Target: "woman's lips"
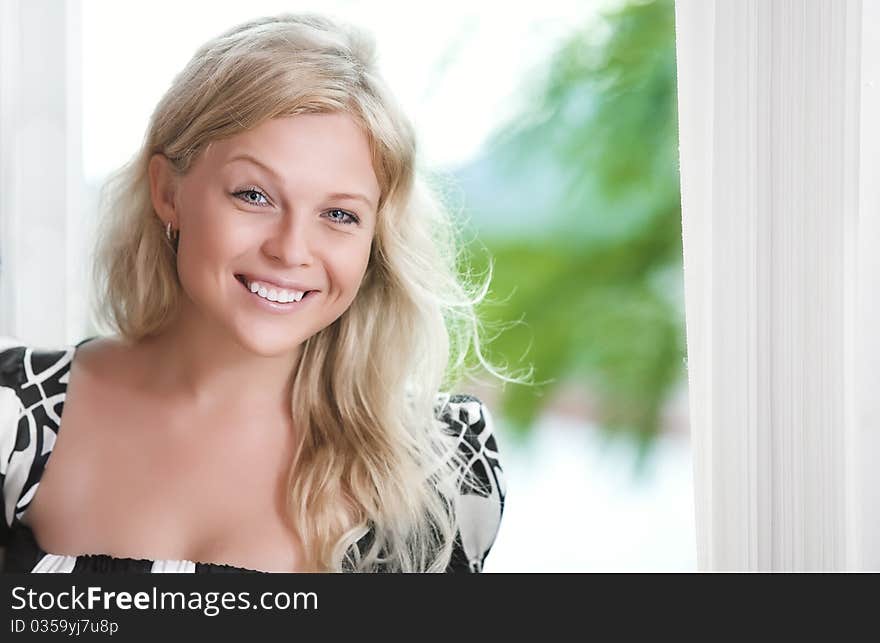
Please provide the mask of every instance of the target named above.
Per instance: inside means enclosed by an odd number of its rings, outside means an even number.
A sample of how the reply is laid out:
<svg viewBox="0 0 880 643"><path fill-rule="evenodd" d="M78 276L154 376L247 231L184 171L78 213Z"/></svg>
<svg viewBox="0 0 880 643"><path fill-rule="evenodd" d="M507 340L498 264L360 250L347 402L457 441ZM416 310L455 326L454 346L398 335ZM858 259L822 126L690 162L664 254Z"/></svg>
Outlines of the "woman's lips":
<svg viewBox="0 0 880 643"><path fill-rule="evenodd" d="M274 312L289 312L298 308L306 302L310 301L316 291L312 290L306 291L302 298L298 301L284 302L276 302L266 299L251 291L244 276L242 275L235 275L236 280L239 282L253 301L267 310Z"/></svg>
<svg viewBox="0 0 880 643"><path fill-rule="evenodd" d="M303 284L289 285L285 285L275 282L268 278L262 278L240 273L235 275L236 279L248 286L252 283L256 283L269 289L282 290L290 292L308 292L314 289L309 289Z"/></svg>

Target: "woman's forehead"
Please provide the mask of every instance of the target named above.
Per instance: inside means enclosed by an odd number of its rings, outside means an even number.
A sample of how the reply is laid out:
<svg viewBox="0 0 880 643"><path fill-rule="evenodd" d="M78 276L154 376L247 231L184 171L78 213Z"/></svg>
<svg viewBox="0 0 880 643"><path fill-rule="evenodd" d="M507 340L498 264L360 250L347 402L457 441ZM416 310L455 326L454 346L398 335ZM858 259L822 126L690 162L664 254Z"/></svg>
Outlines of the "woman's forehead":
<svg viewBox="0 0 880 643"><path fill-rule="evenodd" d="M204 151L204 163L211 170L250 167L268 175L272 179L283 186L292 181L310 177L313 182L332 182L328 188L337 192L360 196L374 209L379 202L380 188L374 169L371 149L367 137L353 119L347 115L327 114L306 114L274 119L225 139L213 141Z"/></svg>

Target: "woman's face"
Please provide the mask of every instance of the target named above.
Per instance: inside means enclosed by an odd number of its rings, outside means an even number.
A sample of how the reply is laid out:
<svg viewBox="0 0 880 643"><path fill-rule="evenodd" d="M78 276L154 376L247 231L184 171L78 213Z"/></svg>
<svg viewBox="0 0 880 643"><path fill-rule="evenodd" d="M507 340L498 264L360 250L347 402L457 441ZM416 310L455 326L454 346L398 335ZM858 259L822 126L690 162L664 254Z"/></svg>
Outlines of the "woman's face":
<svg viewBox="0 0 880 643"><path fill-rule="evenodd" d="M341 316L354 300L368 265L380 192L366 136L351 117L341 112L277 118L228 139L216 141L199 155L185 176L174 179L163 155L152 157L150 171L154 205L163 220L179 230L177 265L182 287L197 311L226 329L242 346L264 357L286 354ZM304 291L310 291L299 301L286 301Z"/></svg>

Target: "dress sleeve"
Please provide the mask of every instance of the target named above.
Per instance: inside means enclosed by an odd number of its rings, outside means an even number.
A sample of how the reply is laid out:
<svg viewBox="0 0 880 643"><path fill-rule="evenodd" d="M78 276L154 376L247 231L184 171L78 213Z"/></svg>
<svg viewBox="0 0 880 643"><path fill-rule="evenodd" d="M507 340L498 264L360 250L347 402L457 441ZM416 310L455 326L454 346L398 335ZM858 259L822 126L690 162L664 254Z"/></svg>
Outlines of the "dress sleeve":
<svg viewBox="0 0 880 643"><path fill-rule="evenodd" d="M506 492L503 471L500 463L492 416L486 406L476 397L469 395L452 395L443 409L441 417L459 441L458 450L465 464L455 502L459 526L452 557L446 572L480 572L497 535L503 513Z"/></svg>
<svg viewBox="0 0 880 643"><path fill-rule="evenodd" d="M18 425L22 412L22 404L17 393L18 388L16 384L20 369L23 347L0 348L0 502L0 512L0 546L7 546L15 514L15 508L19 498L16 487L20 488L23 482L15 480L15 475L10 466L18 439Z"/></svg>

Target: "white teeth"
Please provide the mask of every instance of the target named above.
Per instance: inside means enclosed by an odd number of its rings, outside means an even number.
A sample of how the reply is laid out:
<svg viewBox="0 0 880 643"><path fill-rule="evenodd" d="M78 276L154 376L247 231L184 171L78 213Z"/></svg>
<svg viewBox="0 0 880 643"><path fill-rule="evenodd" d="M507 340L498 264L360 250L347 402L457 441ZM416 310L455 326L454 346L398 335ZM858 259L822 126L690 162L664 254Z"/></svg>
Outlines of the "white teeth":
<svg viewBox="0 0 880 643"><path fill-rule="evenodd" d="M255 281L248 284L248 289L261 297L274 302L282 303L299 302L304 296L306 292L292 291L288 291L281 289L271 288L263 285Z"/></svg>

